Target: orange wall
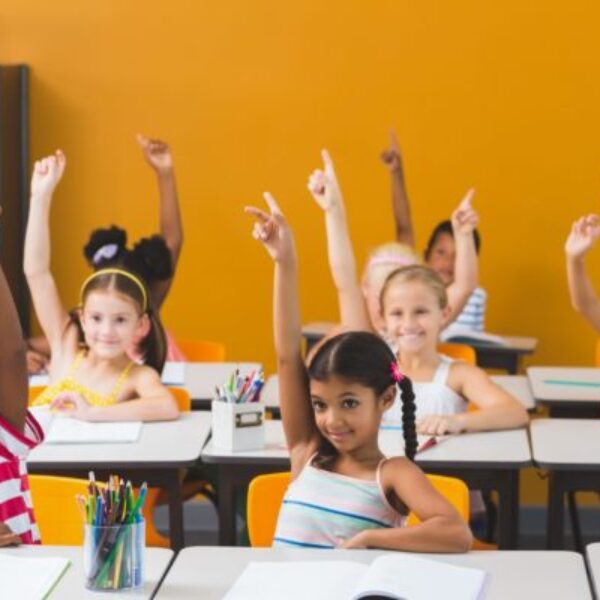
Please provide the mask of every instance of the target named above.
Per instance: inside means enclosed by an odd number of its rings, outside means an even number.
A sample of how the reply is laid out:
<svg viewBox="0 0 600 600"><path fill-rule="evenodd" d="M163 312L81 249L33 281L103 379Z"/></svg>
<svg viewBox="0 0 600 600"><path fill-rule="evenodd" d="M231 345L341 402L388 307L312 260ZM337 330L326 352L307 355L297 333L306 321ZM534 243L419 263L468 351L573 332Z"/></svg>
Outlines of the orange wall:
<svg viewBox="0 0 600 600"><path fill-rule="evenodd" d="M91 228L114 221L127 226L133 239L157 228L157 205L153 179L133 140L137 131L166 137L174 147L187 239L177 280L164 312L164 321L176 334L225 340L232 359L256 359L273 368L270 322L271 262L250 237L250 221L242 212L243 204L260 201L265 188L276 194L296 230L301 262L302 308L305 321L336 317L335 300L326 265L322 217L305 189L306 176L318 163L320 147L327 146L337 161L358 256L362 262L369 248L393 235L386 173L378 158L389 126L395 125L402 143L420 245L435 222L448 215L468 185L476 186L483 238L482 281L490 295L488 330L539 337L540 345L534 363L590 363L595 336L568 307L562 247L571 219L596 208L600 177L600 42L597 35L600 7L592 2L546 2L543 9L515 0L494 4L468 0L423 3L334 1L172 2L102 2L18 0L3 7L0 17L0 62L25 62L32 66L32 158L62 147L68 155L68 170L55 199L53 215L53 267L67 303L75 304L79 282L87 271L79 251ZM600 248L589 261L600 287Z"/></svg>

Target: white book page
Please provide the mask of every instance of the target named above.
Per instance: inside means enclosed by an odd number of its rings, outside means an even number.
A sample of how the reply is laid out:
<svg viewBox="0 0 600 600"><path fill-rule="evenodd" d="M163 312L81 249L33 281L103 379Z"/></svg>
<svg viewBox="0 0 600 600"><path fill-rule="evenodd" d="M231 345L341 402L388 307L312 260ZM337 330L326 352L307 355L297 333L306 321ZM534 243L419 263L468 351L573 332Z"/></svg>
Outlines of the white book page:
<svg viewBox="0 0 600 600"><path fill-rule="evenodd" d="M21 600L39 600L46 597L51 591L70 563L68 559L57 557L24 557L12 556L2 553L0 557L0 586L2 598L13 598Z"/></svg>
<svg viewBox="0 0 600 600"><path fill-rule="evenodd" d="M367 570L369 566L349 561L336 561L325 560L319 561L269 562L250 562L224 598L226 600L349 600L362 574ZM323 551L324 559L327 551Z"/></svg>
<svg viewBox="0 0 600 600"><path fill-rule="evenodd" d="M372 595L378 595L388 598L403 600L429 600L440 598L447 600L479 600L483 598L483 590L487 575L483 570L452 565L438 561L421 558L402 553L384 555L375 559L357 586L351 600L357 600Z"/></svg>
<svg viewBox="0 0 600 600"><path fill-rule="evenodd" d="M475 343L478 342L507 347L509 345L506 339L499 335L490 333L477 331L466 327L454 324L450 324L441 334L439 338L443 341L451 342L455 339L471 340Z"/></svg>

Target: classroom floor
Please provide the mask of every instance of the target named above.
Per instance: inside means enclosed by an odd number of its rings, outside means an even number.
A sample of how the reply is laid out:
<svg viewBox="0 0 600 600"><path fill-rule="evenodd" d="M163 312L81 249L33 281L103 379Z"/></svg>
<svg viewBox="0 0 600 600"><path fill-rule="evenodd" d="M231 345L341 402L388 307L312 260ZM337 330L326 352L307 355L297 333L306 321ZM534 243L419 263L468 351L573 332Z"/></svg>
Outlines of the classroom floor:
<svg viewBox="0 0 600 600"><path fill-rule="evenodd" d="M186 546L207 545L211 546L218 545L217 516L213 506L208 502L192 500L187 502L184 507L184 515L185 537ZM545 550L545 509L541 507L528 507L521 507L520 514L520 528L519 549L538 550ZM600 541L600 509L588 507L580 507L581 524L585 544ZM155 522L159 531L166 534L168 529L168 516L166 507L161 506L156 509ZM568 515L565 513L565 549L573 549L573 546Z"/></svg>

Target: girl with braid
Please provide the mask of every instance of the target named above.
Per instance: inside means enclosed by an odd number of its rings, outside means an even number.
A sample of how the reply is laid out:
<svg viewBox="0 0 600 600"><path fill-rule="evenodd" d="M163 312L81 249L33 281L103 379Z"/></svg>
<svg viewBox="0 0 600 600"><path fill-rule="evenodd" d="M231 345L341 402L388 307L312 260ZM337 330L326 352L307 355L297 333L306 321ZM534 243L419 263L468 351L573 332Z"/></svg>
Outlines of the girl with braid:
<svg viewBox="0 0 600 600"><path fill-rule="evenodd" d="M245 210L256 218L254 237L262 242L274 262L274 332L280 390L282 420L291 462L291 482L281 507L274 539L275 546L333 548L380 548L426 552L466 552L471 545L471 533L456 511L432 486L413 460L417 444L414 419L415 407L411 381L398 370L394 354L380 337L368 332L348 332L326 340L306 368L301 352L301 323L298 303L297 264L292 233L276 202L269 194L264 194L271 213L250 207ZM402 404L405 456L387 459L378 447L378 433L383 413L392 405L399 389ZM414 511L423 523L412 527L403 527L408 511Z"/></svg>

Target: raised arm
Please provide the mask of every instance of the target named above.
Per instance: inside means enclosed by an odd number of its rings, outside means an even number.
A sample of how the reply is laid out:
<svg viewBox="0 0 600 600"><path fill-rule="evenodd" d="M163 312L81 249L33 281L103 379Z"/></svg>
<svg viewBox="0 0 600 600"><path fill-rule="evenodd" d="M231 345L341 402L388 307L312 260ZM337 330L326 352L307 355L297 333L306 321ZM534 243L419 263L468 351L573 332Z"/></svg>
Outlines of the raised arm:
<svg viewBox="0 0 600 600"><path fill-rule="evenodd" d="M396 241L410 246L415 248L415 241L408 196L406 189L401 153L397 139L393 130L390 130L390 144L388 148L381 153L381 159L388 169L390 173L391 187L392 207L395 221L395 229Z"/></svg>
<svg viewBox="0 0 600 600"><path fill-rule="evenodd" d="M456 252L454 275L454 282L447 288L448 302L450 309L447 324L451 323L462 311L469 298L478 285L478 260L473 233L478 223L478 216L471 204L474 193L474 189L470 189L452 215L452 223Z"/></svg>
<svg viewBox="0 0 600 600"><path fill-rule="evenodd" d="M245 211L256 218L252 237L262 242L274 262L273 319L275 348L277 357L281 414L287 444L290 451L293 477L297 475L308 457L316 447L318 442L318 433L311 401L307 373L301 354L301 322L298 297L297 262L293 234L276 202L270 194L266 192L264 196L270 210L270 214L254 207L247 207Z"/></svg>
<svg viewBox="0 0 600 600"><path fill-rule="evenodd" d="M0 265L0 329L2 333L0 337L0 415L19 431L23 433L28 400L28 384L25 354L25 345L16 308L3 271Z"/></svg>
<svg viewBox="0 0 600 600"><path fill-rule="evenodd" d="M572 306L578 312L591 324L596 331L600 333L600 301L587 274L584 260L587 253L600 235L600 227L597 215L591 214L577 220L572 226L571 232L565 244L568 286Z"/></svg>
<svg viewBox="0 0 600 600"><path fill-rule="evenodd" d="M61 150L35 163L31 183L31 195L24 250L24 270L31 294L35 311L44 333L49 342L52 354L60 350L60 344L68 318L60 298L55 281L50 270L50 241L49 220L52 195L64 172L66 159Z"/></svg>
<svg viewBox="0 0 600 600"><path fill-rule="evenodd" d="M328 255L331 272L337 290L341 324L343 330L374 330L368 315L365 299L359 283L353 249L349 234L344 203L332 160L327 151L322 150L323 170L317 170L312 173L309 179L308 188L316 202L324 210L327 235Z"/></svg>
<svg viewBox="0 0 600 600"><path fill-rule="evenodd" d="M173 277L167 280L152 282L151 291L157 311L165 300L171 286L183 244L183 227L178 199L172 154L168 144L163 141L155 139L149 139L139 134L136 138L147 162L152 167L156 174L160 201L160 232L170 251L173 268Z"/></svg>

